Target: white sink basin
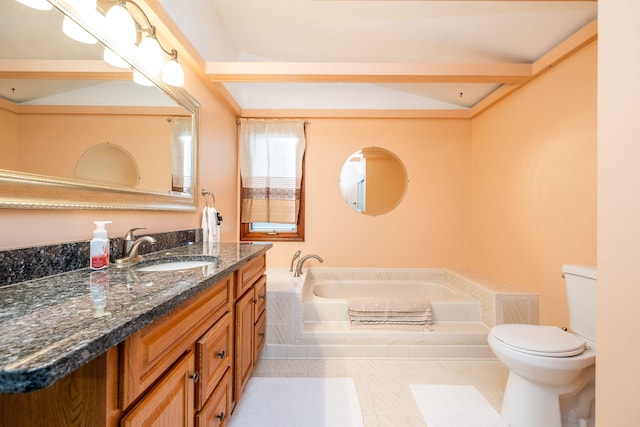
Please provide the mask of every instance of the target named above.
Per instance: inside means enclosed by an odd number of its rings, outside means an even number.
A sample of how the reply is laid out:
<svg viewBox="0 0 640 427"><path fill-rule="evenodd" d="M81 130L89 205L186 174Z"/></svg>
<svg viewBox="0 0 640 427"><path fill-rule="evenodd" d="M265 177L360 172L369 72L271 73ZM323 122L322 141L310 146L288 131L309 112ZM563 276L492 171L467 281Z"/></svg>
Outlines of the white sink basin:
<svg viewBox="0 0 640 427"><path fill-rule="evenodd" d="M137 271L148 272L171 271L187 269L202 267L210 265L213 265L213 263L208 261L181 261L177 262L171 262L152 265L144 267L138 268Z"/></svg>

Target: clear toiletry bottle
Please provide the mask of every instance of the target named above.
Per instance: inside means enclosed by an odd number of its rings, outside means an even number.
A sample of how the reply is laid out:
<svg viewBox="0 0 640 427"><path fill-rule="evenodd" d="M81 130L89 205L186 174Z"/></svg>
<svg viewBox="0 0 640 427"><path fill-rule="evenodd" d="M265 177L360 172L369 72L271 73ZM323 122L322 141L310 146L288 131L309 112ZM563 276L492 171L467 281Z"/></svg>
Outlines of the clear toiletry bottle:
<svg viewBox="0 0 640 427"><path fill-rule="evenodd" d="M100 270L108 267L110 254L109 245L109 241L107 237L107 232L105 228L105 224L110 224L112 221L94 221L96 227L93 233L93 238L90 243L90 268L93 270Z"/></svg>

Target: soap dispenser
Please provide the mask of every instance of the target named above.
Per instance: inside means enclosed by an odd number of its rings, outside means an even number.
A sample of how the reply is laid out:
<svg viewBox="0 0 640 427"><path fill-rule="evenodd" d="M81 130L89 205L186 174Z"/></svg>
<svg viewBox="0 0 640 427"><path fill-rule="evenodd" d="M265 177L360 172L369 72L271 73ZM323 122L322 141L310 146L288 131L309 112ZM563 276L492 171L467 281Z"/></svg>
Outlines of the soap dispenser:
<svg viewBox="0 0 640 427"><path fill-rule="evenodd" d="M90 268L93 270L100 270L108 267L110 254L109 245L105 224L110 224L112 221L93 221L96 227L93 233L93 238L90 243Z"/></svg>

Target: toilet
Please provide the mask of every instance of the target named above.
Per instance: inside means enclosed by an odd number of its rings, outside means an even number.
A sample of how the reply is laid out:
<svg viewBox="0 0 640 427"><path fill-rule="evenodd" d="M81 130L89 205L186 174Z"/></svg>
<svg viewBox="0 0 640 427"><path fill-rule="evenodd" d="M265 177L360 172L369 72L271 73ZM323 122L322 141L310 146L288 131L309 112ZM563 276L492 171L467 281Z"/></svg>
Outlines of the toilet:
<svg viewBox="0 0 640 427"><path fill-rule="evenodd" d="M520 324L502 324L491 328L487 342L497 358L505 364L510 370L502 404L501 415L511 427L595 427L595 373L596 351L595 341L596 319L596 271L594 267L578 265L563 265L563 274L567 293L570 332L555 326Z"/></svg>

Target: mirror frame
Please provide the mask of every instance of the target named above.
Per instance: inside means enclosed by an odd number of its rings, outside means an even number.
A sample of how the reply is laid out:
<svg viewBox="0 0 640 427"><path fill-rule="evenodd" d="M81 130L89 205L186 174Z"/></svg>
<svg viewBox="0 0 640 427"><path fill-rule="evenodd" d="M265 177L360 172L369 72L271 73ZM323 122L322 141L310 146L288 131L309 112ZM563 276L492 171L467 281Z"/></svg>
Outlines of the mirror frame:
<svg viewBox="0 0 640 427"><path fill-rule="evenodd" d="M361 149L351 154L343 164L338 179L341 195L347 206L359 214L374 217L388 214L398 207L404 198L408 190L409 179L408 176L408 172L404 163L395 153L386 148L375 146L361 147ZM367 209L359 210L347 197L343 188L345 171L347 166L355 156L359 154L364 155L364 152L369 149L372 149L372 151L383 152L391 159L396 161L403 174L403 187L396 202L391 206L387 206L384 210L372 212L371 211L367 212ZM375 192L379 194L379 190Z"/></svg>
<svg viewBox="0 0 640 427"><path fill-rule="evenodd" d="M196 211L196 193L198 186L197 156L199 136L199 103L183 89L169 86L141 71L148 78L162 91L192 114L192 185L189 193L165 192L153 192L99 184L76 180L56 178L47 176L9 171L0 169L0 208L31 209L94 209L117 210L157 210ZM63 3L57 0L47 0L59 11L73 20L95 37L102 44L118 53L102 33L92 28ZM134 68L141 70L134 58L121 55Z"/></svg>

